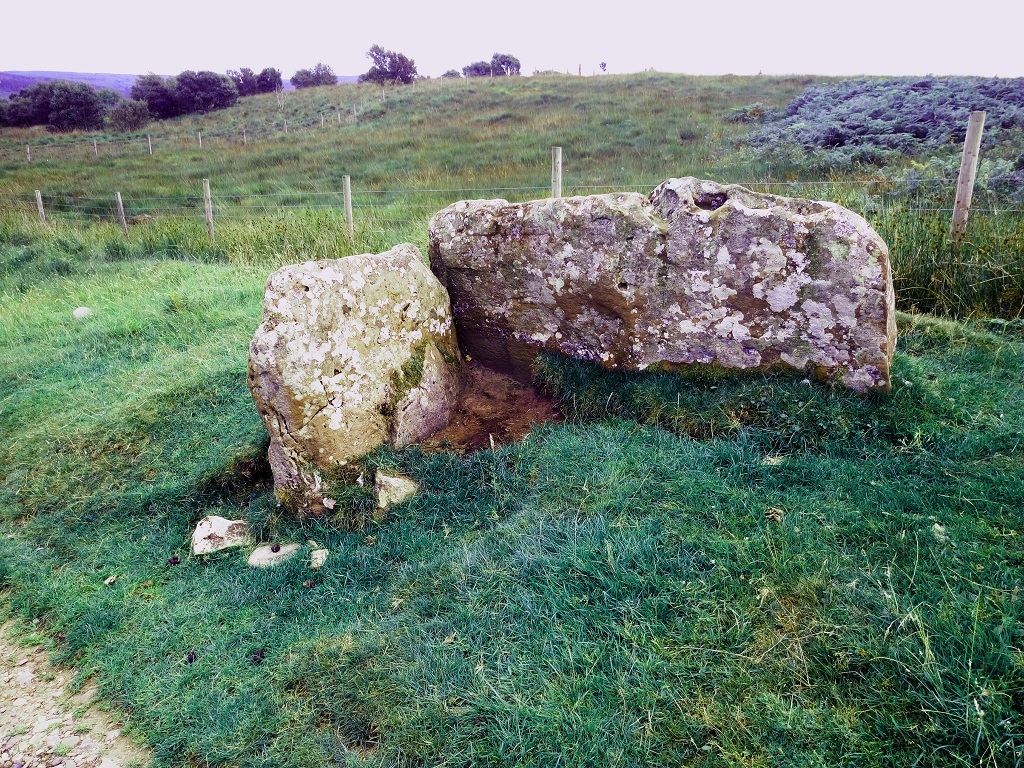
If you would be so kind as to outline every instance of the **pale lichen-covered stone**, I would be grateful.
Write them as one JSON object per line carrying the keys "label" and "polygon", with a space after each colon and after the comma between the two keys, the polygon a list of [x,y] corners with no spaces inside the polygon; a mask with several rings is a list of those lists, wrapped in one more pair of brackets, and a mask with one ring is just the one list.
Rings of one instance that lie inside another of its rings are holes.
{"label": "pale lichen-covered stone", "polygon": [[890,390],[889,366],[895,345],[894,298],[887,246],[862,217],[836,204],[754,193],[740,186],[686,178],[664,181],[649,197],[628,193],[542,200],[513,205],[503,200],[458,202],[435,215],[430,223],[430,266],[449,290],[463,350],[485,364],[527,378],[534,355],[543,350],[594,361],[612,369],[638,370],[708,364],[730,369],[763,370],[781,366],[810,371],[820,378],[836,376],[855,391]]}
{"label": "pale lichen-covered stone", "polygon": [[447,424],[457,396],[459,357],[448,295],[411,244],[402,244],[382,254],[366,254],[286,266],[270,276],[265,290],[264,318],[250,346],[249,381],[257,408],[270,434],[269,457],[279,498],[301,515],[318,515],[334,507],[326,493],[347,465],[384,443],[399,447],[420,441]]}
{"label": "pale lichen-covered stone", "polygon": [[199,521],[193,533],[192,540],[192,547],[194,555],[207,555],[229,548],[247,545],[251,542],[248,524],[242,520],[231,520],[215,515],[209,515]]}
{"label": "pale lichen-covered stone", "polygon": [[255,568],[269,568],[280,564],[290,559],[297,554],[300,548],[298,544],[290,543],[281,545],[266,545],[256,548],[247,559],[248,565]]}
{"label": "pale lichen-covered stone", "polygon": [[413,496],[419,492],[419,485],[413,479],[400,475],[390,475],[378,470],[375,474],[374,488],[377,510],[383,512]]}

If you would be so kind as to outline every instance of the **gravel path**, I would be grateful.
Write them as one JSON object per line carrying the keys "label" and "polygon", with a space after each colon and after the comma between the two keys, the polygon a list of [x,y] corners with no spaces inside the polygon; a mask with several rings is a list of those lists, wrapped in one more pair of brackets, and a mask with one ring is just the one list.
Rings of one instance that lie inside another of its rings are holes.
{"label": "gravel path", "polygon": [[20,645],[13,622],[0,624],[0,768],[141,768],[150,762],[149,754],[122,735],[118,724],[94,704],[95,689],[89,685],[72,696],[66,687],[75,673],[71,670],[50,665],[44,648]]}

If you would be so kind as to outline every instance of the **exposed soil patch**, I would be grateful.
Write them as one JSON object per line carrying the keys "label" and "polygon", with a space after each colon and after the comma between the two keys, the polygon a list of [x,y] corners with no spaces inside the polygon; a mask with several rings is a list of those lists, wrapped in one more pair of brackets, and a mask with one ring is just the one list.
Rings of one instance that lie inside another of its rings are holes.
{"label": "exposed soil patch", "polygon": [[464,367],[460,384],[460,392],[455,414],[447,427],[420,444],[422,449],[430,451],[450,450],[466,453],[523,439],[537,424],[562,421],[564,417],[555,401],[541,393],[533,387],[474,362],[470,362]]}
{"label": "exposed soil patch", "polygon": [[151,760],[150,753],[121,735],[120,725],[96,705],[96,688],[89,685],[72,695],[67,686],[74,675],[73,670],[50,665],[43,647],[19,645],[13,622],[0,624],[0,768],[128,768],[147,765]]}

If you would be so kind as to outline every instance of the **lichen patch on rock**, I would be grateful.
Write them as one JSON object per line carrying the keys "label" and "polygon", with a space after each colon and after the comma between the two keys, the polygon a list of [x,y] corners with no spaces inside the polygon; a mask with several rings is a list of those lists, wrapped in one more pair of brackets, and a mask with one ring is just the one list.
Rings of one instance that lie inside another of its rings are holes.
{"label": "lichen patch on rock", "polygon": [[836,376],[856,391],[889,390],[888,368],[895,346],[894,298],[887,246],[861,216],[832,203],[757,194],[739,186],[687,178],[664,181],[649,197],[628,193],[553,199],[514,204],[501,200],[459,202],[436,214],[430,222],[430,266],[449,290],[462,349],[486,365],[528,380],[532,360],[539,351],[557,352],[615,369],[635,370],[714,364],[733,369],[762,370],[780,366],[802,369],[821,377]]}
{"label": "lichen patch on rock", "polygon": [[417,248],[405,243],[381,254],[365,254],[287,266],[270,275],[265,291],[264,318],[250,346],[249,383],[260,414],[271,437],[269,457],[278,494],[300,515],[319,515],[326,511],[323,501],[329,489],[330,477],[383,443],[401,447],[422,439],[447,424],[456,395],[460,357],[447,293],[426,266]]}

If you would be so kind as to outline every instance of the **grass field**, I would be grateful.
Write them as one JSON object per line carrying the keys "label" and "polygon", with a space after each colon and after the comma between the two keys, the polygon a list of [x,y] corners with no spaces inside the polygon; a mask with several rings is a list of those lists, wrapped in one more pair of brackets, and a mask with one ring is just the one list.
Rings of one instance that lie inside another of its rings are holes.
{"label": "grass field", "polygon": [[[303,257],[382,249],[400,238],[424,244],[423,223],[446,192],[361,209],[354,244],[345,239],[338,210],[308,207],[312,192],[335,191],[340,173],[367,180],[360,189],[544,186],[550,145],[562,144],[576,184],[638,183],[686,173],[747,180],[769,178],[726,139],[743,131],[720,116],[749,101],[783,104],[801,83],[754,78],[708,81],[646,74],[635,79],[591,78],[463,86],[473,111],[425,89],[394,96],[379,115],[324,138],[318,126],[244,147],[174,150],[172,168],[141,177],[149,155],[20,167],[4,158],[0,195],[9,200],[41,186],[75,196],[102,196],[117,183],[141,196],[192,195],[195,178],[229,179],[232,190],[295,195],[295,205],[254,217],[226,199],[214,245],[196,217],[162,216],[123,238],[113,224],[69,218],[44,227],[5,203],[0,230],[0,575],[5,612],[37,623],[59,658],[91,677],[165,766],[893,766],[1020,766],[1024,764],[1024,334],[1006,281],[1004,319],[985,318],[964,294],[961,320],[902,313],[892,395],[868,399],[793,376],[702,378],[611,374],[559,359],[542,360],[537,381],[562,404],[568,422],[543,427],[523,442],[467,456],[378,450],[367,464],[412,474],[424,492],[358,533],[321,521],[302,524],[280,516],[267,482],[266,437],[245,383],[247,344],[261,316],[262,285],[273,265]],[[944,256],[941,225],[881,209],[874,220],[888,239],[904,279],[944,296],[939,270],[967,292],[973,279]],[[249,569],[242,553],[204,561],[190,556],[189,537],[196,521],[209,513],[248,518],[262,541],[298,542],[303,556],[271,572]],[[1021,231],[1008,216],[977,229],[1011,277]],[[636,160],[625,161],[623,120],[600,125],[625,104],[630,116],[648,105]],[[440,102],[420,122],[396,111],[402,99]],[[694,148],[678,136],[683,119],[714,137]],[[310,541],[332,550],[323,571],[308,569]],[[302,96],[337,100],[352,93],[339,88]],[[848,183],[833,187],[856,202],[864,189]],[[209,116],[211,134],[239,117]],[[70,311],[84,304],[96,314],[76,323]],[[358,486],[348,503],[367,503]],[[25,137],[2,134],[13,148]]]}

